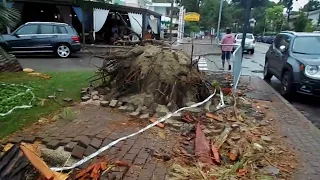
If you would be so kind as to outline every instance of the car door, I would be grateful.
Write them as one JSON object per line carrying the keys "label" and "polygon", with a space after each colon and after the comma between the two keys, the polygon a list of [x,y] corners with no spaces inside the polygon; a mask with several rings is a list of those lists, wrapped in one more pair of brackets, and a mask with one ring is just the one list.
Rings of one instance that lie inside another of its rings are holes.
{"label": "car door", "polygon": [[[283,34],[285,35],[282,35],[279,43],[279,47],[277,49],[277,55],[275,60],[276,60],[278,65],[274,68],[276,68],[276,72],[277,72],[280,78],[282,71],[282,70],[287,61],[288,53],[288,49],[290,45],[291,41],[291,37],[287,35]],[[285,47],[285,50],[281,52],[280,47],[283,46]]]}
{"label": "car door", "polygon": [[39,30],[38,28],[39,28],[37,24],[28,24],[24,25],[19,28],[11,34],[12,38],[8,39],[7,42],[9,47],[11,51],[16,52],[29,52],[34,50],[35,43],[35,39]]}
{"label": "car door", "polygon": [[279,34],[279,35],[276,36],[275,40],[271,46],[270,45],[269,51],[267,55],[268,61],[268,65],[269,69],[273,74],[277,76],[278,73],[276,72],[277,70],[277,66],[279,66],[279,61],[277,61],[279,54],[277,49],[280,47],[280,41],[282,37],[283,36]]}
{"label": "car door", "polygon": [[36,48],[38,51],[47,52],[52,52],[53,49],[52,44],[53,39],[57,37],[58,35],[57,27],[53,25],[47,24],[40,24],[40,31],[36,38]]}

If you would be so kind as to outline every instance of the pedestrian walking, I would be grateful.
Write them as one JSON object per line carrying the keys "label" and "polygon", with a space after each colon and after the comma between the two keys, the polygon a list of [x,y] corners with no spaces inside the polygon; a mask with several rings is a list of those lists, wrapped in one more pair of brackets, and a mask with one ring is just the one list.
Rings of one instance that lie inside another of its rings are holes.
{"label": "pedestrian walking", "polygon": [[224,70],[225,65],[225,61],[227,61],[228,65],[228,70],[231,70],[231,67],[230,60],[233,49],[233,45],[230,44],[234,44],[235,39],[233,35],[231,34],[231,30],[232,29],[228,28],[226,30],[226,35],[223,36],[221,43],[222,57],[221,55],[222,63],[222,69]]}

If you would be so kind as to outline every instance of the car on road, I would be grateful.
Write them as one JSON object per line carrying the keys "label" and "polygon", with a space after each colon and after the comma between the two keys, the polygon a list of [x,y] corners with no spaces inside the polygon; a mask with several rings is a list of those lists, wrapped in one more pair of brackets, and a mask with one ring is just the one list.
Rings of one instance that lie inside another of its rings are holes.
{"label": "car on road", "polygon": [[[254,54],[255,50],[255,38],[253,34],[249,33],[247,33],[246,36],[245,41],[245,45],[244,50],[250,53],[250,54]],[[235,43],[237,44],[241,44],[243,35],[244,34],[240,33],[235,35]]]}
{"label": "car on road", "polygon": [[320,34],[316,33],[301,33],[286,31],[278,34],[275,38],[274,42],[269,48],[266,54],[265,58],[264,75],[264,79],[269,80],[274,76],[281,81],[281,86],[280,93],[284,96],[290,97],[294,92],[302,93],[309,95],[320,96]]}
{"label": "car on road", "polygon": [[81,50],[81,46],[78,34],[75,29],[71,26],[67,24],[63,23],[49,22],[29,22],[24,24],[18,28],[11,34],[3,35],[0,39],[0,46],[7,51],[14,54],[20,54],[43,53],[53,53],[57,55],[62,58],[67,58],[73,53]]}

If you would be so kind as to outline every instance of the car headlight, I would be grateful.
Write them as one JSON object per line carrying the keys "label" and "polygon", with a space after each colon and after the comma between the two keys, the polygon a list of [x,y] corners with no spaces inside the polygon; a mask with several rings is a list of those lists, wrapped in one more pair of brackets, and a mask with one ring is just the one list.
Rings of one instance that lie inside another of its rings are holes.
{"label": "car headlight", "polygon": [[317,66],[311,65],[307,65],[305,69],[306,73],[310,75],[314,75],[318,73],[319,71],[319,67]]}

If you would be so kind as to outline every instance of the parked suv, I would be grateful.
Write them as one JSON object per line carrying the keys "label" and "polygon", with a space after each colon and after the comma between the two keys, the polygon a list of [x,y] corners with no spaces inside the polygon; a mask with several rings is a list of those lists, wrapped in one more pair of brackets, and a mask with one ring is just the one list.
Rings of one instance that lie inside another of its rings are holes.
{"label": "parked suv", "polygon": [[302,33],[290,32],[286,31],[281,33],[276,36],[274,42],[270,47],[266,54],[265,60],[264,75],[264,79],[270,80],[273,75],[278,78],[281,82],[281,88],[280,92],[283,96],[287,96],[292,94],[292,92],[297,92],[310,95],[320,96],[320,34],[316,33]]}
{"label": "parked suv", "polygon": [[52,52],[60,57],[64,58],[69,57],[71,53],[76,52],[81,50],[81,45],[79,41],[79,37],[76,31],[73,27],[69,25],[64,23],[46,22],[29,22],[16,29],[13,33],[6,35],[2,35],[0,42],[0,44],[5,50],[14,54],[29,53],[45,53]]}
{"label": "parked suv", "polygon": [[[255,38],[253,34],[247,33],[246,36],[245,41],[245,45],[244,50],[252,54],[254,54],[255,50]],[[243,35],[241,32],[240,34],[236,34],[235,37],[235,43],[237,44],[241,44]]]}

